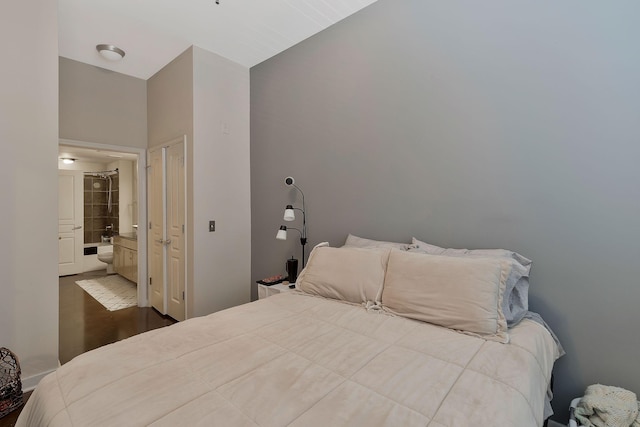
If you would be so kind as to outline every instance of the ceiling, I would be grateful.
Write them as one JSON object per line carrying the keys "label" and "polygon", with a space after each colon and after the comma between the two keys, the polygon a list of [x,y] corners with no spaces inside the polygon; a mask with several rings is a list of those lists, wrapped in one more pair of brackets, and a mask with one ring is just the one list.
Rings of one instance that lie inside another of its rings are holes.
{"label": "ceiling", "polygon": [[[243,65],[249,68],[277,54],[371,4],[377,0],[217,0],[175,0],[58,0],[59,14],[59,55],[68,58],[146,80],[190,46],[194,45]],[[126,54],[122,60],[115,62],[104,59],[96,51],[96,44],[112,44],[124,50]]]}
{"label": "ceiling", "polygon": [[[217,0],[186,0],[58,0],[59,40],[59,56],[71,59],[146,80],[192,45],[208,50],[249,68],[277,54],[371,4],[378,0]],[[135,159],[137,155],[70,146],[60,146],[59,157],[68,157],[87,162],[112,162],[118,157]],[[124,59],[115,62],[104,59],[96,50],[96,44],[112,44],[126,51]]]}

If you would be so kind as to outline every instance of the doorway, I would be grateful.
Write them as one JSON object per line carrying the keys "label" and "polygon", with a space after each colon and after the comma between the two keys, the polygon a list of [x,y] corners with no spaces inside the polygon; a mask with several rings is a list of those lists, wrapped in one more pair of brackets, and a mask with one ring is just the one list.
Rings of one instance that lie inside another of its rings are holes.
{"label": "doorway", "polygon": [[[76,218],[73,227],[77,237],[75,245],[81,244],[74,254],[81,253],[79,274],[107,268],[110,273],[114,273],[142,286],[138,286],[134,291],[138,307],[148,307],[147,276],[147,231],[144,225],[147,221],[146,192],[146,149],[70,140],[59,140],[59,166],[60,176],[78,172],[83,173],[80,195],[74,203],[80,203],[82,215],[81,222]],[[71,256],[60,249],[60,275],[73,274],[62,268],[62,260],[67,261]],[[59,240],[65,243],[65,248],[72,244],[59,233]],[[60,204],[70,198],[59,196]],[[118,256],[127,251],[128,257]],[[118,245],[122,245],[126,250],[120,251]],[[61,212],[71,210],[60,207]],[[144,224],[139,229],[137,224]],[[129,260],[136,260],[134,265]]]}

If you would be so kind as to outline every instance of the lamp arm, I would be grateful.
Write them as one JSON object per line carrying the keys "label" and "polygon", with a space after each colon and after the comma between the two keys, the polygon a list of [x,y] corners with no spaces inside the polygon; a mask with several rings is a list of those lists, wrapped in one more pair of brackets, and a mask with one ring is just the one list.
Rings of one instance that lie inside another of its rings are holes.
{"label": "lamp arm", "polygon": [[301,193],[302,197],[303,212],[305,209],[305,199],[304,194],[300,188],[294,184],[290,184],[295,188]]}
{"label": "lamp arm", "polygon": [[304,268],[305,264],[305,246],[307,242],[307,237],[303,238],[301,236],[300,241],[302,248],[302,268]]}
{"label": "lamp arm", "polygon": [[[302,231],[303,236],[302,236],[304,239],[306,244],[307,233],[306,222],[306,212],[303,207],[302,213],[303,217],[303,223],[302,227],[303,233]],[[303,260],[303,264],[304,266],[304,262]],[[304,207],[304,204],[303,205]],[[303,247],[304,249],[304,246]]]}
{"label": "lamp arm", "polygon": [[304,209],[305,208],[301,208],[293,207],[293,209],[302,212],[303,218],[303,224],[301,234],[303,235],[300,237],[306,238],[307,233],[306,232],[306,213]]}
{"label": "lamp arm", "polygon": [[[305,239],[305,244],[306,242],[306,235],[307,237],[306,228],[306,214],[305,197],[303,192],[299,187],[294,184],[290,184],[299,191],[302,197],[302,209],[298,208],[293,208],[302,212],[303,216],[303,229],[301,233],[303,238]],[[304,264],[304,259],[303,261],[303,266]],[[304,250],[304,245],[303,248]]]}
{"label": "lamp arm", "polygon": [[300,241],[302,248],[302,266],[304,269],[305,261],[305,246],[307,242],[307,240],[306,235],[303,234],[303,230],[291,227],[287,227],[287,230],[293,230],[297,231],[300,235]]}
{"label": "lamp arm", "polygon": [[288,177],[284,180],[286,184],[294,187],[298,191],[299,191],[302,197],[302,208],[291,208],[301,211],[303,216],[302,226],[302,230],[294,228],[289,228],[300,232],[300,241],[302,248],[302,266],[304,269],[305,263],[305,246],[307,242],[306,214],[305,196],[302,190],[297,186],[296,186],[292,177]]}

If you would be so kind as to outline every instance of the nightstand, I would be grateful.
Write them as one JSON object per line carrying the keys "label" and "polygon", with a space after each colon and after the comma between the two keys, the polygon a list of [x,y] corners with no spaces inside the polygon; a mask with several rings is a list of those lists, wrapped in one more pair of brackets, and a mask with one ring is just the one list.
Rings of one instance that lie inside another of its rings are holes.
{"label": "nightstand", "polygon": [[261,284],[259,284],[257,289],[258,293],[258,298],[261,299],[283,292],[286,292],[292,290],[289,286],[289,282],[280,283],[273,285],[269,286]]}

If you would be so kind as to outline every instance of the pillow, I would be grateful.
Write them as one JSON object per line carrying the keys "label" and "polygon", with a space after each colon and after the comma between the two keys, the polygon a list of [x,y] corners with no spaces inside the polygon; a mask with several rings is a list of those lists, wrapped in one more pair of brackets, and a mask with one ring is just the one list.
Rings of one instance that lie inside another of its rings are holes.
{"label": "pillow", "polygon": [[515,252],[503,249],[479,249],[475,250],[461,249],[448,249],[429,244],[413,238],[412,244],[409,249],[410,252],[414,252],[439,255],[465,257],[488,257],[508,260],[511,264],[511,271],[507,280],[502,309],[507,321],[509,327],[516,326],[528,311],[529,272],[531,267],[532,261],[521,255]]}
{"label": "pillow", "polygon": [[389,258],[382,297],[382,306],[394,314],[442,326],[503,343],[508,342],[508,327],[501,306],[509,270],[509,263],[499,258],[459,257],[429,255],[392,250]]}
{"label": "pillow", "polygon": [[379,302],[382,291],[387,263],[390,249],[381,249],[377,250],[345,247],[341,248],[319,247],[314,249],[310,255],[306,266],[300,274],[297,280],[297,287],[307,293],[354,303]]}
{"label": "pillow", "polygon": [[405,243],[401,243],[382,241],[373,240],[359,237],[349,234],[347,238],[343,247],[373,248],[386,248],[390,249],[393,248],[401,250],[407,250],[411,244]]}

